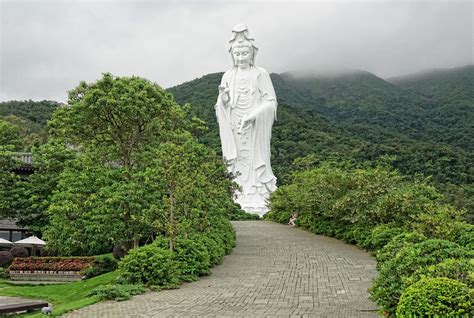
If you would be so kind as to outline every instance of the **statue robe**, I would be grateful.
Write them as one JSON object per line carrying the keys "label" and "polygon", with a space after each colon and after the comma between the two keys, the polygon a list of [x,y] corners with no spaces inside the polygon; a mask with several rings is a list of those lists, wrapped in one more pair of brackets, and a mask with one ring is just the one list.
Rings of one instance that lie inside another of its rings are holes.
{"label": "statue robe", "polygon": [[237,67],[233,68],[224,73],[221,82],[221,86],[228,86],[230,90],[230,102],[225,106],[219,97],[215,107],[219,127],[223,157],[227,160],[229,172],[240,173],[235,180],[242,188],[242,192],[236,200],[245,211],[263,214],[267,212],[266,201],[270,193],[276,189],[276,179],[272,171],[270,161],[270,149],[271,131],[273,123],[276,119],[277,99],[269,74],[265,69],[251,65],[250,72],[250,107],[244,112],[257,114],[255,120],[247,130],[251,140],[245,141],[245,149],[242,148],[242,141],[238,138],[242,138],[237,131],[239,127],[238,118],[244,111],[238,108],[236,86]]}

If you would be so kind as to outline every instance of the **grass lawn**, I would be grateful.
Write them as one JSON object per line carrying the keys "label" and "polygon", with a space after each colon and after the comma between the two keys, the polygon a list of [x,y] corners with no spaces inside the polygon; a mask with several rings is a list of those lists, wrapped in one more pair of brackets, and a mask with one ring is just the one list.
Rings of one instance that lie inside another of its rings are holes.
{"label": "grass lawn", "polygon": [[[21,297],[41,299],[52,303],[53,309],[53,316],[57,316],[66,312],[93,304],[99,301],[97,297],[88,297],[87,294],[93,289],[101,285],[110,284],[114,283],[118,275],[118,272],[111,272],[87,280],[56,285],[42,285],[38,286],[26,285],[13,285],[8,283],[8,281],[0,281],[0,295],[7,296],[17,296]],[[38,312],[30,313],[19,316],[21,317],[44,317],[39,310]]]}

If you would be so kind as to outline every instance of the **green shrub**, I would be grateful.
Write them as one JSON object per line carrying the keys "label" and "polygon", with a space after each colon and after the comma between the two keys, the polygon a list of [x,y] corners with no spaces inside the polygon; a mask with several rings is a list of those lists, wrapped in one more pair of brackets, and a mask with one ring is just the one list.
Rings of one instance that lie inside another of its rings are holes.
{"label": "green shrub", "polygon": [[362,243],[370,237],[371,231],[371,227],[367,226],[358,225],[354,225],[347,229],[344,233],[343,239],[348,243],[362,245]]}
{"label": "green shrub", "polygon": [[467,257],[468,252],[457,244],[449,241],[432,239],[423,242],[405,246],[396,254],[394,258],[385,262],[381,268],[377,277],[374,281],[372,288],[370,290],[372,297],[382,309],[390,314],[394,314],[399,299],[404,289],[405,282],[418,268],[439,263],[449,258],[459,259]]}
{"label": "green shrub", "polygon": [[8,273],[4,268],[0,267],[0,279],[8,279],[9,277]]}
{"label": "green shrub", "polygon": [[382,224],[373,228],[369,236],[360,245],[365,249],[372,251],[376,251],[381,249],[396,236],[404,232],[404,229],[392,225],[386,224]]}
{"label": "green shrub", "polygon": [[419,280],[423,278],[430,278],[445,277],[453,279],[460,281],[465,284],[470,288],[474,288],[474,260],[462,259],[448,259],[438,264],[432,265],[425,267],[416,270],[414,274],[406,280],[405,284],[405,288],[411,285]]}
{"label": "green shrub", "polygon": [[253,220],[260,220],[260,215],[256,214],[249,213],[241,209],[239,205],[235,204],[227,211],[228,219],[232,221]]}
{"label": "green shrub", "polygon": [[[209,232],[204,235],[216,244],[213,247],[213,251],[210,255],[211,260],[211,264],[219,264],[221,263],[223,258],[226,254],[226,246],[223,239],[221,238],[217,232]],[[212,247],[212,245],[214,244],[210,243]]]}
{"label": "green shrub", "polygon": [[[342,239],[346,231],[346,227],[345,223],[336,220],[326,219],[322,219],[318,220],[313,220],[313,222],[308,229],[315,234],[323,235],[340,238]],[[302,224],[301,220],[298,220],[300,225]],[[306,226],[301,226],[304,227]]]}
{"label": "green shrub", "polygon": [[210,266],[212,267],[213,266],[221,263],[223,258],[225,254],[225,249],[223,245],[223,242],[220,244],[216,241],[205,234],[192,234],[190,237],[191,240],[198,240],[206,247],[209,257]]}
{"label": "green shrub", "polygon": [[5,268],[7,267],[12,263],[13,259],[13,258],[12,254],[8,251],[1,251],[0,254],[0,268]]}
{"label": "green shrub", "polygon": [[471,317],[474,313],[474,304],[469,294],[469,288],[463,283],[449,278],[442,277],[438,278],[425,278],[420,280],[409,287],[405,291],[401,296],[396,312],[397,316],[402,317]]}
{"label": "green shrub", "polygon": [[96,296],[102,300],[112,300],[121,301],[126,300],[131,298],[131,296],[141,294],[145,292],[145,288],[141,285],[127,284],[110,284],[106,285],[102,285],[92,290],[88,293],[88,296]]}
{"label": "green shrub", "polygon": [[101,255],[95,256],[93,261],[91,267],[85,270],[85,274],[86,278],[90,278],[93,277],[109,272],[113,271],[117,269],[118,262],[114,257],[112,254],[105,254]]}
{"label": "green shrub", "polygon": [[19,246],[14,246],[10,251],[13,257],[13,258],[17,258],[17,257],[21,258],[28,257],[29,255],[28,251],[25,247]]}
{"label": "green shrub", "polygon": [[377,266],[378,271],[386,261],[393,259],[398,252],[400,250],[404,247],[411,244],[423,242],[428,239],[424,235],[416,232],[409,232],[403,233],[398,235],[394,237],[380,250],[376,252]]}
{"label": "green shrub", "polygon": [[179,239],[176,241],[175,258],[180,264],[180,269],[182,277],[184,281],[191,281],[196,280],[198,276],[210,274],[209,267],[210,269],[210,259],[209,254],[206,247],[202,241],[198,240],[183,239]]}
{"label": "green shrub", "polygon": [[454,239],[456,231],[456,227],[458,227],[458,223],[465,219],[465,211],[457,209],[448,205],[443,205],[433,202],[427,211],[416,216],[415,220],[409,225],[413,230],[421,233],[430,238],[438,238],[452,241]]}
{"label": "green shrub", "polygon": [[158,242],[154,243],[130,250],[128,254],[119,262],[118,269],[121,276],[128,282],[134,284],[154,285],[163,287],[174,286],[180,282],[180,272],[178,267],[178,263],[175,259],[173,253],[169,251],[169,249],[160,247]]}
{"label": "green shrub", "polygon": [[379,196],[374,204],[367,209],[368,218],[375,224],[380,224],[393,223],[402,226],[409,224],[416,220],[417,216],[431,210],[435,206],[437,201],[440,197],[440,193],[433,187],[422,181],[417,181],[413,182],[396,182],[391,189],[384,194]]}
{"label": "green shrub", "polygon": [[216,240],[221,240],[225,248],[225,254],[229,254],[233,247],[235,247],[235,242],[236,238],[235,236],[235,232],[231,224],[227,219],[219,218],[213,218],[211,221],[211,225],[212,227],[208,235]]}
{"label": "green shrub", "polygon": [[[209,254],[206,247],[203,242],[194,235],[192,239],[186,239],[179,237],[176,238],[173,254],[174,259],[178,264],[182,281],[195,281],[200,275],[209,275],[210,261]],[[155,244],[158,244],[158,246],[165,249],[168,245],[166,240],[157,240]]]}
{"label": "green shrub", "polygon": [[122,246],[117,246],[119,245],[115,246],[114,246],[112,254],[115,259],[119,260],[123,258],[126,254],[127,253],[126,249]]}
{"label": "green shrub", "polygon": [[368,225],[374,225],[382,223],[388,223],[392,221],[394,216],[393,213],[386,212],[387,209],[384,205],[382,211],[388,214],[388,217],[382,217],[382,213],[371,213],[371,208],[377,201],[381,197],[392,190],[399,184],[401,179],[398,173],[386,167],[378,166],[373,168],[357,169],[345,173],[348,182],[344,184],[340,184],[334,181],[334,184],[339,185],[339,190],[343,193],[340,197],[335,196],[330,199],[334,201],[331,208],[324,212],[325,216],[330,216],[338,220],[353,223]]}
{"label": "green shrub", "polygon": [[452,240],[462,246],[463,246],[472,251],[474,251],[474,225],[464,222],[456,222],[453,228],[452,239]]}

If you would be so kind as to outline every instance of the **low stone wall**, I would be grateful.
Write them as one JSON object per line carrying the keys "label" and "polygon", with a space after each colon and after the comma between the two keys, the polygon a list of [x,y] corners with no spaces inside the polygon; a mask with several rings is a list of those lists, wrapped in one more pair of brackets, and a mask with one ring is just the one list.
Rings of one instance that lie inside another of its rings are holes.
{"label": "low stone wall", "polygon": [[10,270],[9,274],[11,280],[20,281],[56,281],[60,282],[67,281],[78,281],[82,279],[82,275],[76,271],[28,271],[14,270]]}

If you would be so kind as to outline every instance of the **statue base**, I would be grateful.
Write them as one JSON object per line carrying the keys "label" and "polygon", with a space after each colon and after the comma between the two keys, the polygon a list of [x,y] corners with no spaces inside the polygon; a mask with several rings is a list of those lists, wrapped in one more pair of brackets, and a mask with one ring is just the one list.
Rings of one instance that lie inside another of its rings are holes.
{"label": "statue base", "polygon": [[237,203],[241,206],[241,209],[248,213],[255,214],[259,215],[261,217],[269,211],[269,209],[267,205],[266,199],[259,195],[250,195],[252,196],[240,194],[235,201]]}

